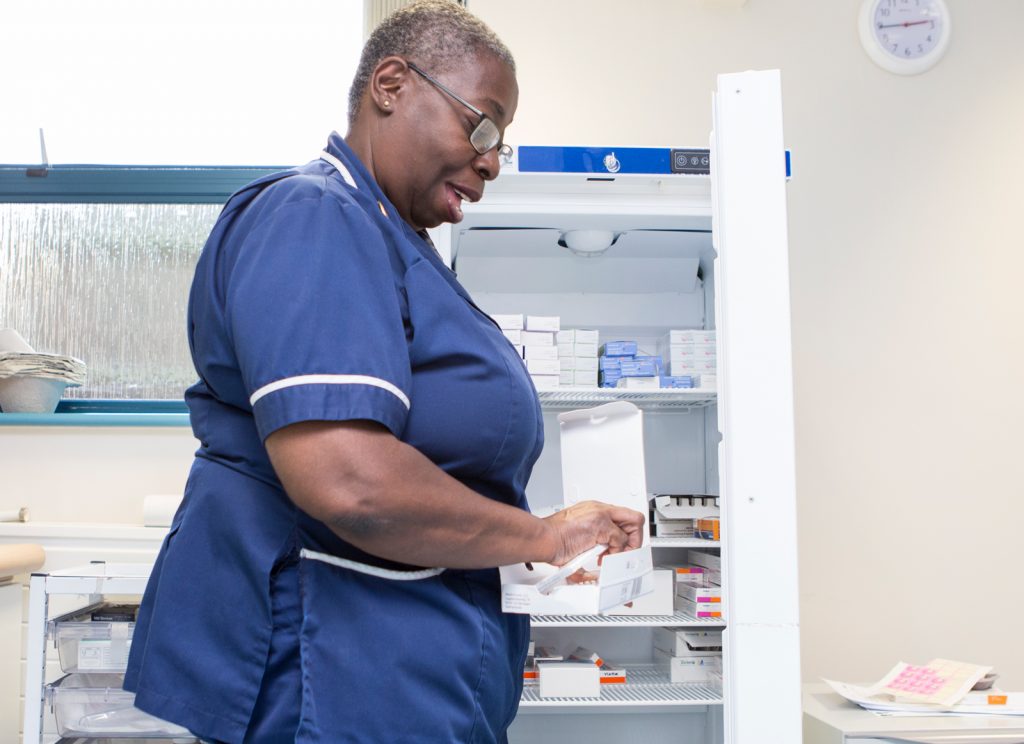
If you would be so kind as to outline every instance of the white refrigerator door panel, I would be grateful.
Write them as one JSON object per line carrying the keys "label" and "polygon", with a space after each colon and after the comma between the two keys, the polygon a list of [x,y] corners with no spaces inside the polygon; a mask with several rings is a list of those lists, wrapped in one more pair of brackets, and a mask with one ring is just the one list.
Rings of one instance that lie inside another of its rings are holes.
{"label": "white refrigerator door panel", "polygon": [[791,744],[800,740],[800,697],[794,453],[787,231],[780,75],[775,71],[720,75],[715,99],[712,156],[713,239],[717,251],[715,300],[718,328],[720,463],[721,494],[725,511],[723,561],[726,580],[725,612],[729,628],[726,649],[726,740],[734,744]]}

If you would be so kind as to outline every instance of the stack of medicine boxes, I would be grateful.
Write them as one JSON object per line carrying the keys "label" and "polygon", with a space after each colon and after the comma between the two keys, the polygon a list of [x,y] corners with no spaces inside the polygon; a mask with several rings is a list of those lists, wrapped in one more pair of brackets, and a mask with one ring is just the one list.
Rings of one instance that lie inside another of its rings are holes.
{"label": "stack of medicine boxes", "polygon": [[601,355],[599,359],[600,383],[602,387],[613,387],[640,390],[667,388],[692,388],[692,379],[688,376],[674,377],[666,376],[662,356],[639,355],[637,342],[632,340],[608,341],[601,348]]}
{"label": "stack of medicine boxes", "polygon": [[672,330],[658,342],[658,353],[668,362],[669,374],[673,376],[688,376],[692,378],[694,387],[714,390],[717,386],[717,369],[716,330]]}
{"label": "stack of medicine boxes", "polygon": [[577,329],[559,330],[556,337],[558,356],[561,365],[560,382],[563,386],[585,387],[596,388],[598,384],[598,349],[599,343],[597,330]]}
{"label": "stack of medicine boxes", "polygon": [[559,384],[561,368],[558,348],[555,341],[560,328],[560,316],[534,316],[518,314],[497,314],[491,316],[522,357],[537,390],[556,388]]}

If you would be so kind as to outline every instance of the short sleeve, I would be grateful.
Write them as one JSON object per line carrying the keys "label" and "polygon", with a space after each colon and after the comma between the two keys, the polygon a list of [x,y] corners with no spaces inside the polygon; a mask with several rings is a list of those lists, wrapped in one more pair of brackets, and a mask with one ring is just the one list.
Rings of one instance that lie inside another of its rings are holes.
{"label": "short sleeve", "polygon": [[315,188],[305,195],[291,193],[283,183],[285,196],[273,209],[265,209],[257,222],[241,241],[224,286],[228,330],[261,440],[288,424],[311,420],[336,421],[360,419],[378,421],[398,436],[403,430],[410,405],[411,372],[399,290],[389,248],[380,229],[361,208]]}

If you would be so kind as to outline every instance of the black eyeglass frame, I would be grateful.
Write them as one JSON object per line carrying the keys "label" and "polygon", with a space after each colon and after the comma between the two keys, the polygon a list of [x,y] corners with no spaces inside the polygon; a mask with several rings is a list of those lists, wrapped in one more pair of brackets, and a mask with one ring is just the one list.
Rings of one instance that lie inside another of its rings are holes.
{"label": "black eyeglass frame", "polygon": [[469,136],[469,141],[477,152],[482,155],[498,147],[498,154],[506,161],[510,159],[512,154],[512,149],[509,145],[501,143],[501,135],[496,124],[486,114],[420,68],[413,62],[406,60],[409,67],[433,85],[464,106],[481,119]]}

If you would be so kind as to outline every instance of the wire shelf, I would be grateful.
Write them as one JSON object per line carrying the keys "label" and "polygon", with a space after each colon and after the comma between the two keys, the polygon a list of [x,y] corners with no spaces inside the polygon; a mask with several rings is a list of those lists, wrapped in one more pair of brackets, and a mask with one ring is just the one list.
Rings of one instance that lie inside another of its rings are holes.
{"label": "wire shelf", "polygon": [[721,691],[707,685],[695,684],[670,684],[668,673],[654,665],[626,666],[627,683],[601,685],[601,698],[574,698],[568,697],[540,698],[539,686],[525,686],[521,700],[521,709],[538,709],[560,707],[570,707],[695,706],[720,705],[723,701]]}
{"label": "wire shelf", "polygon": [[616,401],[628,401],[640,408],[648,410],[657,409],[687,410],[704,408],[715,404],[717,400],[717,392],[712,390],[674,389],[650,390],[635,390],[565,387],[556,389],[539,390],[538,394],[542,408],[551,410],[570,409],[591,406]]}
{"label": "wire shelf", "polygon": [[727,624],[724,618],[697,618],[681,610],[677,610],[672,615],[642,616],[594,615],[531,615],[531,627],[626,627],[630,626],[653,627],[722,627]]}

